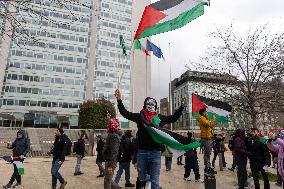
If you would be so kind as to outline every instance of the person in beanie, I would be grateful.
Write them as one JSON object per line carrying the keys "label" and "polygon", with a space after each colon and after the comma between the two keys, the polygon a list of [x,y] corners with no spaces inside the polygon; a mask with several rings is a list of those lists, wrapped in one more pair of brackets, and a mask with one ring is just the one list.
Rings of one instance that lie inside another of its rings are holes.
{"label": "person in beanie", "polygon": [[124,169],[125,172],[125,181],[126,179],[125,187],[134,187],[135,185],[130,182],[130,165],[134,152],[133,145],[131,140],[132,136],[132,132],[131,130],[127,130],[123,136],[122,136],[120,145],[118,158],[119,164],[119,168],[116,175],[115,180],[115,181],[118,185],[120,179]]}
{"label": "person in beanie", "polygon": [[260,141],[261,140],[258,139],[263,137],[259,132],[257,128],[252,128],[250,132],[250,136],[248,139],[247,146],[248,150],[250,153],[249,160],[250,158],[250,166],[252,173],[253,178],[255,187],[255,189],[260,189],[259,180],[259,171],[262,174],[264,182],[264,189],[269,189],[270,187],[268,176],[268,167],[270,166],[271,162],[271,157],[267,145]]}
{"label": "person in beanie", "polygon": [[215,173],[212,169],[210,163],[210,157],[212,149],[212,129],[216,124],[216,119],[214,114],[213,117],[211,121],[208,120],[208,116],[207,113],[206,108],[202,108],[204,109],[200,109],[199,112],[200,116],[196,119],[199,123],[201,132],[200,135],[202,145],[204,148],[204,163],[205,167],[204,171],[206,174],[210,174]]}
{"label": "person in beanie", "polygon": [[[199,167],[198,162],[197,153],[196,149],[194,149],[187,151],[185,154],[185,164],[184,168],[185,168],[184,180],[189,181],[191,181],[190,175],[191,169],[193,169],[195,177],[195,182],[203,182],[202,178],[201,180],[200,178]],[[189,132],[187,133],[188,139],[188,143],[192,143],[195,139],[194,136],[194,132]]]}
{"label": "person in beanie", "polygon": [[107,129],[108,135],[106,139],[106,142],[104,146],[103,153],[105,161],[105,170],[104,185],[104,189],[119,189],[122,188],[118,186],[112,179],[113,179],[114,171],[116,167],[118,154],[119,154],[120,140],[120,134],[119,129],[120,131],[119,123],[118,119],[114,118],[112,118],[108,113],[107,117],[108,121],[108,127]]}
{"label": "person in beanie", "polygon": [[[12,144],[8,143],[7,147],[8,149],[12,149],[13,154],[13,158],[14,158],[22,162],[23,162],[25,157],[30,150],[30,143],[29,139],[25,137],[25,133],[23,130],[19,130],[17,133],[17,137],[13,143]],[[2,187],[6,189],[11,188],[13,183],[16,179],[16,181],[17,182],[13,187],[14,188],[21,186],[21,176],[18,171],[17,167],[13,162],[14,170],[13,175],[12,175],[10,180],[8,184]]]}
{"label": "person in beanie", "polygon": [[247,171],[246,167],[249,153],[247,150],[246,144],[245,141],[245,129],[241,128],[240,128],[236,130],[235,135],[234,146],[235,152],[234,150],[235,156],[235,162],[238,168],[237,171],[238,185],[238,189],[244,189],[247,181]]}
{"label": "person in beanie", "polygon": [[[268,142],[267,140],[267,145],[270,150],[273,151],[278,154],[277,170],[277,174],[279,174],[282,179],[281,180],[283,187],[283,189],[284,189],[284,153],[284,128],[280,129],[277,138],[273,132],[270,132],[268,138],[269,136]],[[277,185],[280,185],[281,187],[281,183]]]}
{"label": "person in beanie", "polygon": [[59,170],[63,164],[63,163],[65,160],[65,140],[63,136],[64,135],[64,131],[62,128],[58,128],[54,130],[55,138],[55,139],[52,150],[53,158],[51,170],[52,180],[52,189],[56,189],[58,179],[61,184],[59,188],[60,189],[64,189],[67,183],[67,182],[62,176],[59,172]]}
{"label": "person in beanie", "polygon": [[80,170],[81,163],[83,158],[84,158],[85,154],[85,141],[86,137],[85,134],[81,134],[80,138],[78,140],[76,146],[77,144],[77,148],[75,154],[76,152],[77,162],[75,168],[74,176],[80,175],[83,174]]}
{"label": "person in beanie", "polygon": [[103,154],[103,150],[105,142],[105,140],[102,135],[99,135],[98,138],[96,150],[97,151],[96,164],[98,165],[100,173],[97,177],[104,177],[105,173],[105,170],[103,166],[104,158]]}
{"label": "person in beanie", "polygon": [[157,103],[155,99],[148,97],[144,100],[144,104],[143,108],[140,113],[133,113],[126,110],[122,102],[121,98],[121,94],[118,89],[114,92],[117,99],[118,107],[120,114],[125,118],[136,123],[138,128],[137,134],[138,136],[138,145],[137,162],[138,176],[140,182],[144,182],[147,188],[156,189],[160,189],[160,181],[159,181],[161,165],[161,144],[155,142],[147,130],[145,126],[146,122],[151,122],[154,117],[158,115],[160,122],[159,127],[163,127],[164,125],[176,122],[182,114],[182,112],[186,103],[186,99],[182,98],[181,105],[172,116],[164,116],[157,113]]}

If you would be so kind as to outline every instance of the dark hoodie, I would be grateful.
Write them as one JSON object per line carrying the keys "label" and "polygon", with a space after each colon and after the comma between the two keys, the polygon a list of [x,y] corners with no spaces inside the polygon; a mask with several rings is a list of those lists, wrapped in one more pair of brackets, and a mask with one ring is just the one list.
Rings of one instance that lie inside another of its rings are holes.
{"label": "dark hoodie", "polygon": [[235,157],[237,165],[239,163],[246,163],[248,158],[249,152],[247,150],[245,142],[245,129],[241,128],[238,128],[235,133],[235,137],[236,137],[234,141]]}
{"label": "dark hoodie", "polygon": [[[118,100],[118,108],[121,115],[125,118],[136,123],[138,128],[137,137],[138,135],[138,149],[142,150],[157,151],[161,151],[161,145],[153,140],[149,133],[143,124],[143,121],[140,113],[132,113],[126,110],[122,102],[122,100]],[[175,115],[169,116],[159,115],[159,117],[161,121],[159,126],[162,127],[166,124],[168,124],[173,123],[177,121],[181,115],[183,110],[183,106],[179,106],[181,107],[173,114]],[[144,105],[145,107],[145,103],[144,101]]]}
{"label": "dark hoodie", "polygon": [[11,147],[8,148],[11,149],[12,149],[13,153],[13,157],[18,157],[22,155],[26,156],[27,154],[30,150],[30,143],[29,139],[25,137],[25,132],[22,130],[21,130],[17,132],[17,136],[19,132],[20,133],[22,134],[22,138],[15,138],[17,139],[13,142]]}

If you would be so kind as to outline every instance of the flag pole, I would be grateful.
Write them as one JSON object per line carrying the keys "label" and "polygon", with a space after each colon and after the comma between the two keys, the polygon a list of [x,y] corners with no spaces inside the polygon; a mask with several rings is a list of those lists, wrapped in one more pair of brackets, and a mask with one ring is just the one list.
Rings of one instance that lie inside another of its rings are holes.
{"label": "flag pole", "polygon": [[146,58],[146,65],[145,63],[146,67],[146,98],[148,95],[148,69],[147,56],[145,56]]}
{"label": "flag pole", "polygon": [[[172,99],[171,94],[172,94],[171,90],[172,86],[171,84],[172,78],[171,61],[170,63],[171,57],[170,59],[171,55],[171,45],[169,42],[169,59],[168,57],[169,61],[170,69],[169,67],[170,71],[170,76],[169,91],[169,104],[170,102],[169,106],[170,110],[170,115],[172,115]],[[170,130],[173,131],[173,125],[171,122],[170,126]]]}

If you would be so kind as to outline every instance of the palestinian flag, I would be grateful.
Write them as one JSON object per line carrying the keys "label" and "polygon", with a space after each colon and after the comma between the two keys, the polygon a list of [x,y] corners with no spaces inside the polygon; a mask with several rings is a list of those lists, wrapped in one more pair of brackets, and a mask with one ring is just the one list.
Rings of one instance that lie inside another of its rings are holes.
{"label": "palestinian flag", "polygon": [[204,14],[204,6],[209,2],[202,0],[161,0],[145,7],[144,11],[137,30],[134,39],[139,39],[166,32],[180,28],[200,16]]}
{"label": "palestinian flag", "polygon": [[137,49],[138,49],[144,52],[146,56],[150,56],[149,52],[141,43],[139,39],[138,39],[134,41],[134,48]]}
{"label": "palestinian flag", "polygon": [[13,164],[15,164],[17,168],[19,175],[24,175],[24,166],[23,162],[19,161],[14,161]]}
{"label": "palestinian flag", "polygon": [[215,100],[207,98],[204,97],[196,94],[192,94],[192,116],[196,118],[197,118],[201,115],[199,115],[199,110],[203,108],[206,108],[207,110],[209,119],[211,119],[213,114],[217,115],[216,116],[216,120],[219,122],[228,122],[230,121],[228,116],[229,116],[232,110],[232,108],[228,103]]}
{"label": "palestinian flag", "polygon": [[161,121],[158,114],[154,117],[152,118],[151,122],[147,120],[147,119],[143,113],[144,112],[141,112],[141,116],[145,127],[148,132],[151,136],[155,142],[162,144],[167,145],[170,151],[177,157],[183,154],[187,151],[196,148],[200,147],[201,143],[199,141],[195,141],[190,143],[188,143],[188,138],[181,135],[159,127],[159,125]]}

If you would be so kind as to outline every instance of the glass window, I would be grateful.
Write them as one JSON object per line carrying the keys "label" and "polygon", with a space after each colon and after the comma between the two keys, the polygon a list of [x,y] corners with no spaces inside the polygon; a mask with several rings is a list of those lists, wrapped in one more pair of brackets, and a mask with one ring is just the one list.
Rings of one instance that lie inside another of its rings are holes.
{"label": "glass window", "polygon": [[65,84],[70,85],[74,85],[74,80],[72,79],[65,79]]}
{"label": "glass window", "polygon": [[42,101],[41,103],[41,107],[47,107],[48,102],[46,101]]}
{"label": "glass window", "polygon": [[16,74],[12,74],[11,80],[12,79],[13,80],[17,80],[17,75]]}
{"label": "glass window", "polygon": [[26,100],[19,100],[19,106],[25,106],[26,102]]}
{"label": "glass window", "polygon": [[14,100],[12,99],[7,99],[7,105],[13,105],[14,104]]}
{"label": "glass window", "polygon": [[36,106],[37,105],[37,101],[30,101],[30,106]]}
{"label": "glass window", "polygon": [[29,81],[29,76],[27,75],[23,75],[23,80],[25,81]]}

